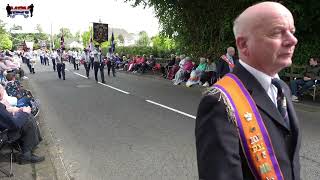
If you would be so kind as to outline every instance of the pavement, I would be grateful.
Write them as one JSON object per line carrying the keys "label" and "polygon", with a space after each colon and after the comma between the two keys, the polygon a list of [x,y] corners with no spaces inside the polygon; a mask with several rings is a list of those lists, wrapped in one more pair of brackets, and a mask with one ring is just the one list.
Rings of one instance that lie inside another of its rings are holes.
{"label": "pavement", "polygon": [[[41,106],[40,122],[42,131],[45,137],[45,141],[37,150],[39,154],[46,156],[46,162],[33,165],[20,165],[14,164],[15,179],[60,179],[91,180],[109,179],[114,180],[131,179],[135,180],[152,179],[197,180],[197,170],[194,137],[194,120],[198,105],[204,88],[200,87],[188,88],[184,86],[173,86],[171,82],[153,74],[140,75],[129,73],[119,72],[115,78],[106,76],[106,85],[94,82],[91,70],[91,80],[83,77],[85,73],[82,65],[79,71],[73,71],[72,66],[67,63],[66,81],[57,79],[57,73],[52,71],[51,67],[38,65],[36,69],[36,74],[32,75],[27,74],[29,78],[28,82],[36,97],[40,98]],[[320,113],[320,102],[307,102],[295,104],[298,115],[300,119],[303,139],[301,153],[301,163],[302,167],[301,174],[303,180],[318,180],[320,172],[320,123],[319,119]]]}
{"label": "pavement", "polygon": [[[48,133],[48,128],[43,120],[43,114],[41,110],[37,119],[40,123],[40,130],[44,140],[39,144],[37,149],[33,153],[41,156],[45,156],[45,161],[35,164],[25,164],[21,165],[17,163],[13,162],[13,171],[14,177],[8,177],[4,174],[0,172],[0,179],[7,180],[11,179],[20,180],[56,180],[58,179],[55,167],[54,168],[53,160],[54,154],[49,150],[54,149],[49,145],[52,144],[50,135]],[[10,156],[6,147],[2,151],[3,155],[0,158],[0,167],[4,169],[9,171],[10,167],[9,165],[10,160]],[[29,84],[27,80],[23,80],[23,86],[27,89],[32,89]]]}

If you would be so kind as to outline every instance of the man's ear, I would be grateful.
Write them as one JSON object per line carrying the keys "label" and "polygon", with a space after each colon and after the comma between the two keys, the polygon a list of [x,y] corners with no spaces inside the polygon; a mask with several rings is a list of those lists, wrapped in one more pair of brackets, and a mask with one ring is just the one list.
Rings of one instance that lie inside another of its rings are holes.
{"label": "man's ear", "polygon": [[242,36],[236,38],[236,44],[239,52],[244,55],[247,56],[249,55],[247,40],[247,38],[245,37],[240,37]]}

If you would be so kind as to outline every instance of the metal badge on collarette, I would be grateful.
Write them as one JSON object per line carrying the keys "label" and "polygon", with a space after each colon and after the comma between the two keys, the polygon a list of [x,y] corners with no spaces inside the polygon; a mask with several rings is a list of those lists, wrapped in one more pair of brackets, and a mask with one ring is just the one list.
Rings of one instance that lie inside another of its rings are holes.
{"label": "metal badge on collarette", "polygon": [[285,98],[284,98],[282,102],[282,106],[285,107],[287,107],[287,102]]}
{"label": "metal badge on collarette", "polygon": [[252,113],[246,112],[244,115],[244,116],[247,121],[251,121],[252,119]]}

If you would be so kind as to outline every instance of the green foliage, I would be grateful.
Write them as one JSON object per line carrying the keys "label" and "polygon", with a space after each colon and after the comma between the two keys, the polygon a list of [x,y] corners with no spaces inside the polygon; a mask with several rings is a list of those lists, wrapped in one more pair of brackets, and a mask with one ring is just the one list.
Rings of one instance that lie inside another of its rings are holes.
{"label": "green foliage", "polygon": [[119,44],[123,45],[124,43],[124,38],[122,34],[119,34],[117,38],[119,43]]}
{"label": "green foliage", "polygon": [[[162,28],[161,34],[169,37],[173,37],[176,43],[177,50],[181,53],[185,53],[194,56],[213,55],[218,58],[224,52],[227,46],[235,46],[234,36],[232,32],[233,20],[246,8],[253,4],[262,1],[254,0],[197,0],[186,0],[182,1],[174,0],[123,0],[129,2],[134,6],[140,5],[153,7]],[[306,62],[310,55],[314,55],[319,56],[319,47],[317,50],[320,40],[318,33],[320,30],[319,21],[320,23],[320,1],[316,0],[301,1],[293,0],[287,0],[281,1],[293,14],[297,31],[296,35],[299,41],[295,54],[295,62],[300,63]]]}
{"label": "green foliage", "polygon": [[90,41],[90,34],[91,30],[89,28],[89,31],[87,31],[83,32],[81,36],[82,38],[82,42],[85,48],[86,47],[89,45]]}
{"label": "green foliage", "polygon": [[138,37],[139,35],[138,39],[135,44],[137,45],[135,46],[145,47],[149,46],[151,41],[150,42],[150,38],[149,38],[147,33],[148,32],[143,31],[139,32]]}
{"label": "green foliage", "polygon": [[9,35],[2,33],[4,34],[0,34],[0,50],[11,50],[12,48],[12,41],[10,39]]}
{"label": "green foliage", "polygon": [[[120,46],[116,47],[116,53],[118,53],[120,55],[128,55],[126,54],[133,55],[144,55],[142,54],[150,55],[152,54],[153,56],[161,58],[170,57],[170,54],[175,53],[174,50],[166,50],[156,49],[152,47],[148,46],[150,47],[132,46]],[[106,50],[103,51],[107,51],[107,48]]]}
{"label": "green foliage", "polygon": [[153,48],[158,49],[156,50],[169,51],[174,50],[176,45],[175,44],[174,40],[167,37],[162,36],[158,35],[155,36],[151,39]]}
{"label": "green foliage", "polygon": [[6,28],[5,30],[5,25],[7,24],[3,23],[3,22],[0,18],[0,34],[4,34],[7,33]]}

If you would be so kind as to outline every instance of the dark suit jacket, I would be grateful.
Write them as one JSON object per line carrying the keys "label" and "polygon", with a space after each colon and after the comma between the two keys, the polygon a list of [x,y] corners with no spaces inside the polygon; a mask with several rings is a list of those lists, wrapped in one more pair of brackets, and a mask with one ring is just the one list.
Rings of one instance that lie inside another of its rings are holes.
{"label": "dark suit jacket", "polygon": [[[208,95],[204,96],[199,105],[196,121],[196,126],[195,130],[197,155],[199,178],[207,180],[253,180],[254,177],[249,168],[246,160],[241,148],[236,125],[228,120],[226,112],[226,107],[222,101],[218,101],[220,95]],[[287,105],[290,120],[291,128],[287,127],[281,115],[274,104],[256,78],[253,76],[242,66],[239,63],[233,72],[243,83],[255,101],[265,125],[269,133],[277,159],[285,180],[300,180],[300,168],[299,155],[301,136],[299,130],[299,126],[298,119],[291,100],[290,91],[287,85],[285,95],[288,101]]]}
{"label": "dark suit jacket", "polygon": [[[217,76],[218,78],[222,78],[225,75],[230,72],[229,64],[221,58],[217,61],[216,67],[217,65],[216,69],[217,67]],[[233,57],[233,60],[236,67],[239,63],[238,64],[238,59],[237,59]]]}

